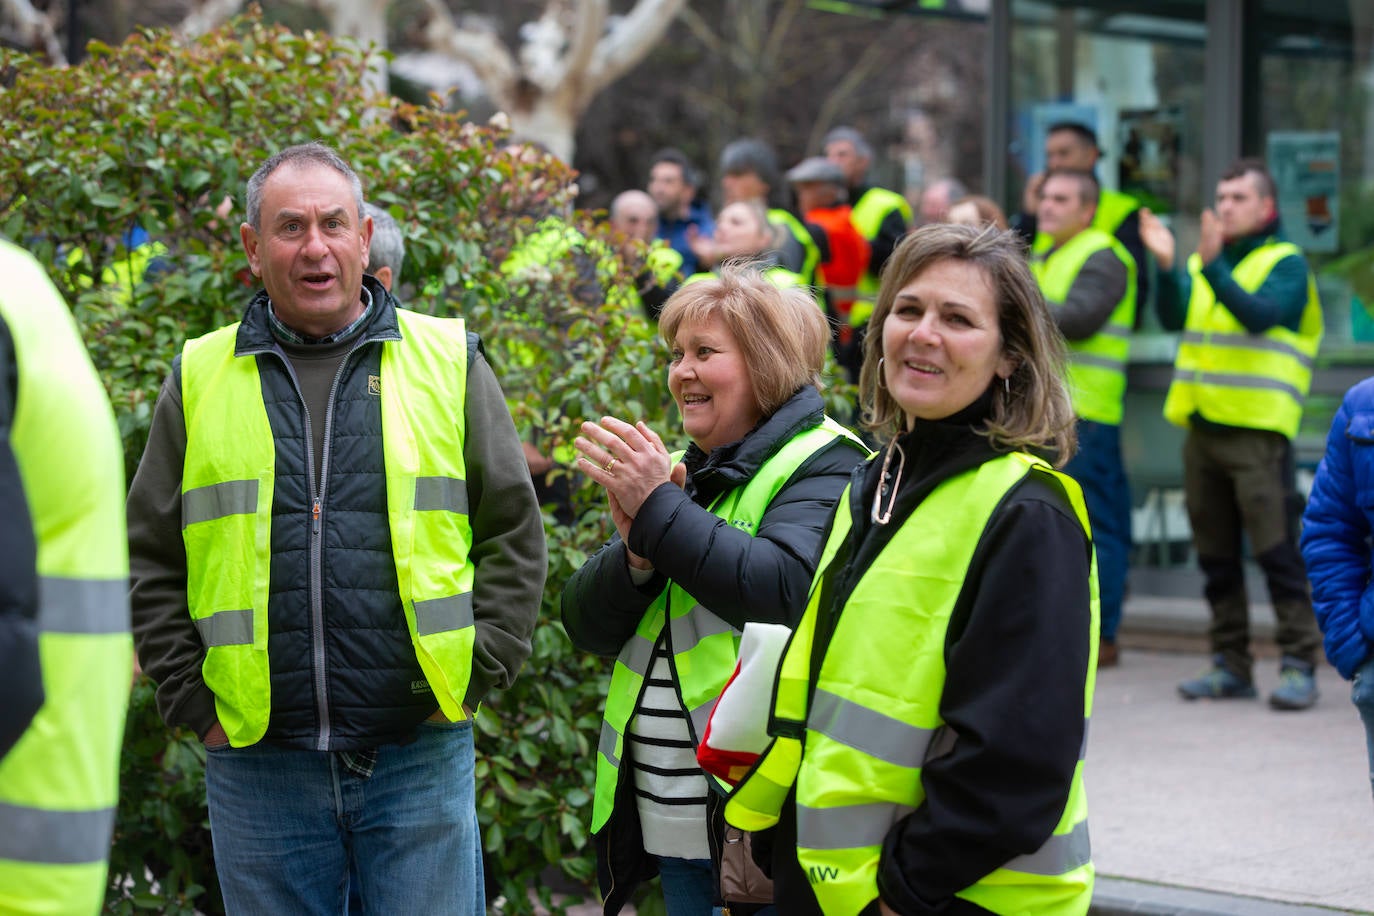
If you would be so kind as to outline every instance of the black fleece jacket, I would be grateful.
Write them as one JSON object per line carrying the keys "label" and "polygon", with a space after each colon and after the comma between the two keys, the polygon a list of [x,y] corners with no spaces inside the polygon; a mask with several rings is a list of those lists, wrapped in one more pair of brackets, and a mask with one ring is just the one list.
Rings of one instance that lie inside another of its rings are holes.
{"label": "black fleece jacket", "polygon": [[[837,439],[804,462],[770,503],[753,537],[705,509],[719,495],[746,484],[769,457],[799,433],[823,422],[823,402],[817,390],[806,386],[737,442],[716,448],[708,456],[693,444],[682,459],[689,470],[685,490],[667,482],[654,490],[642,506],[630,530],[631,547],[656,566],[652,580],[639,587],[630,578],[624,543],[616,535],[571,577],[562,596],[562,621],[573,643],[581,649],[614,658],[634,632],[646,610],[671,579],[732,626],[741,629],[748,620],[794,624],[800,619],[824,536],[842,490],[866,455],[847,440]],[[658,863],[644,851],[629,778],[621,780],[611,818],[595,838],[604,913],[618,913],[639,883],[656,875]],[[707,802],[708,835],[715,850],[723,828],[721,797],[713,794]]]}
{"label": "black fleece jacket", "polygon": [[[889,830],[881,854],[877,886],[884,902],[903,915],[984,913],[983,909],[953,895],[1017,856],[1037,850],[1051,834],[1062,814],[1084,736],[1084,686],[1088,677],[1090,621],[1089,584],[1090,543],[1055,478],[1034,472],[1012,490],[993,515],[977,547],[951,619],[945,642],[946,683],[938,708],[954,737],[952,748],[922,766],[925,802]],[[876,459],[855,475],[851,536],[830,568],[826,605],[837,612],[876,556],[936,485],[950,476],[978,466],[997,455],[987,439],[974,431],[988,413],[988,394],[962,413],[938,422],[921,421],[899,440],[907,458],[890,524],[878,527],[869,518],[882,460]],[[755,845],[755,857],[771,857],[778,911],[789,915],[821,913],[796,857],[795,799],[790,797],[778,826]],[[834,618],[821,617],[817,632],[817,658],[833,633]],[[863,912],[877,914],[877,899]]]}

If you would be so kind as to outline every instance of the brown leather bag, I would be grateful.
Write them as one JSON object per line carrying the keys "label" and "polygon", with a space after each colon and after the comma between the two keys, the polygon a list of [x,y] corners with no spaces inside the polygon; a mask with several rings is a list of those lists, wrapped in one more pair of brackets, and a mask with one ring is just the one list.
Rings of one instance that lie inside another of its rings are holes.
{"label": "brown leather bag", "polygon": [[726,903],[759,903],[764,904],[773,902],[773,881],[765,876],[753,859],[751,845],[751,833],[727,824],[724,832],[720,868],[720,887],[722,898]]}

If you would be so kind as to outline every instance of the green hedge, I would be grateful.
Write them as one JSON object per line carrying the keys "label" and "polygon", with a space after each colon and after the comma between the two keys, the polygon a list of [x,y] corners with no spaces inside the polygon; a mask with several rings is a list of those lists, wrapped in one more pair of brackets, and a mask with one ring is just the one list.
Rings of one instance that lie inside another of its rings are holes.
{"label": "green hedge", "polygon": [[[631,306],[578,304],[562,264],[510,291],[495,266],[531,227],[531,217],[568,203],[573,176],[557,161],[527,150],[512,154],[502,131],[429,108],[367,97],[361,83],[368,54],[318,33],[293,34],[249,16],[188,44],[164,32],[143,32],[117,48],[94,45],[82,66],[54,71],[9,51],[0,51],[0,233],[33,250],[71,304],[116,410],[131,474],[143,448],[157,391],[183,341],[236,319],[251,292],[238,236],[245,180],[272,150],[315,138],[337,147],[362,175],[369,199],[388,207],[407,236],[403,289],[428,293],[404,298],[413,308],[461,316],[485,339],[521,429],[541,428],[554,445],[575,435],[577,421],[609,412],[641,418],[670,433],[663,349]],[[606,663],[573,650],[557,618],[561,583],[609,533],[598,494],[585,483],[574,491],[578,522],[569,529],[546,517],[551,563],[533,654],[515,687],[490,699],[479,715],[478,807],[488,851],[510,912],[529,912],[528,888],[549,897],[541,874],[552,866],[580,887],[593,884],[594,868],[587,832]],[[191,734],[168,734],[154,710],[151,685],[141,681],[134,689],[126,736],[108,902],[110,911],[213,912],[220,911],[203,802],[203,750]],[[167,247],[171,270],[128,292],[103,284],[107,269],[127,255],[119,239],[135,222]],[[517,339],[542,356],[522,364],[501,359]],[[218,220],[212,209],[228,193],[236,198],[233,215]],[[537,323],[505,319],[512,300]],[[610,242],[578,216],[594,246]]]}

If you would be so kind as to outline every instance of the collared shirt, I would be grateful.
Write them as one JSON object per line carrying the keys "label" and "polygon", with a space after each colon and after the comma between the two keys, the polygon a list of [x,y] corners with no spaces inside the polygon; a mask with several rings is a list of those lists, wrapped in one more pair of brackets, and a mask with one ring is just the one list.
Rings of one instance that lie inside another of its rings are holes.
{"label": "collared shirt", "polygon": [[365,307],[358,317],[343,328],[322,337],[312,337],[302,334],[284,323],[280,320],[270,299],[268,301],[268,321],[273,334],[279,341],[301,345],[326,345],[336,343],[351,337],[366,324],[372,314],[373,300],[369,290],[364,285],[361,289],[361,299]]}

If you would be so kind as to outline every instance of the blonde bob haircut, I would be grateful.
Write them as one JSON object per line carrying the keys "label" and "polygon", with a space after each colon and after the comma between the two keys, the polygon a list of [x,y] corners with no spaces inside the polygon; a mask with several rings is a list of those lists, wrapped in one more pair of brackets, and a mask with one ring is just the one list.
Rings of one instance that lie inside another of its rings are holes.
{"label": "blonde bob haircut", "polygon": [[820,387],[820,377],[830,337],[827,321],[806,287],[781,288],[769,281],[757,266],[748,262],[731,261],[724,264],[718,277],[693,281],[682,286],[667,302],[659,318],[659,333],[671,350],[675,345],[675,339],[681,327],[719,319],[732,335],[741,352],[762,415],[767,418],[803,386]]}
{"label": "blonde bob haircut", "polygon": [[885,439],[905,431],[906,415],[881,382],[879,362],[883,354],[883,326],[898,293],[930,266],[950,259],[974,265],[987,277],[996,296],[1003,355],[1009,357],[1014,368],[1005,386],[994,376],[991,414],[980,431],[1001,451],[1025,450],[1040,453],[1060,468],[1071,458],[1076,448],[1075,415],[1065,381],[1066,347],[1040,290],[1029,269],[1024,245],[1014,232],[988,227],[934,223],[917,229],[904,238],[884,266],[874,311],[868,323],[859,382],[865,426]]}

